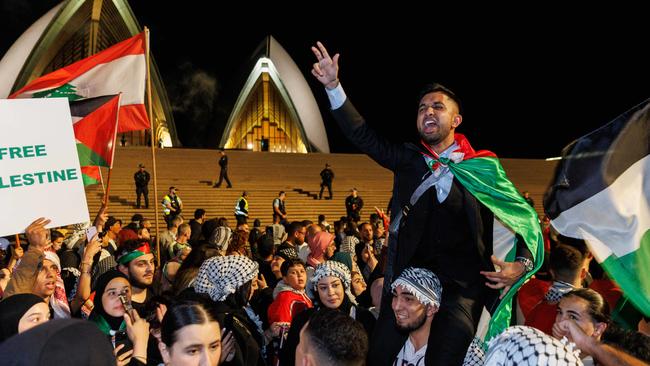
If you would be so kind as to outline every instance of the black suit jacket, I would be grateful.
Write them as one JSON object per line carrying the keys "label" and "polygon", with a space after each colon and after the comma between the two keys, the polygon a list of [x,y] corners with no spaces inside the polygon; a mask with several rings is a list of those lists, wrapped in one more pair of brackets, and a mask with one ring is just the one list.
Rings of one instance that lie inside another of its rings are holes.
{"label": "black suit jacket", "polygon": [[[430,171],[422,155],[425,151],[423,147],[411,143],[399,144],[392,143],[372,130],[348,99],[342,106],[332,112],[344,134],[361,150],[382,166],[394,172],[391,220],[408,203],[412,194]],[[482,204],[454,178],[454,184],[460,193],[470,241],[476,251],[470,255],[477,256],[478,269],[463,267],[459,258],[445,257],[446,265],[442,267],[449,273],[437,273],[443,284],[443,297],[450,294],[449,290],[462,292],[469,286],[474,286],[470,290],[471,296],[489,307],[496,297],[497,292],[486,290],[487,296],[477,296],[484,288],[483,281],[476,283],[475,279],[480,276],[479,270],[495,271],[490,258],[493,252],[492,237],[494,216],[490,210]],[[381,312],[391,312],[384,318],[381,314],[379,319],[393,319],[390,303],[390,284],[403,270],[417,260],[418,245],[434,246],[434,243],[426,243],[425,230],[430,223],[431,210],[437,209],[431,204],[435,192],[428,190],[409,212],[400,230],[398,239],[391,237],[389,241],[388,259],[385,271],[384,292]],[[378,341],[384,351],[380,361],[374,360],[376,364],[392,364],[394,358],[403,344],[403,339],[397,339],[386,333],[376,334],[383,328],[390,334],[391,324],[378,324],[377,330],[373,336],[372,344]],[[532,259],[531,253],[521,240],[516,254]],[[459,273],[469,271],[476,276],[470,284]]]}

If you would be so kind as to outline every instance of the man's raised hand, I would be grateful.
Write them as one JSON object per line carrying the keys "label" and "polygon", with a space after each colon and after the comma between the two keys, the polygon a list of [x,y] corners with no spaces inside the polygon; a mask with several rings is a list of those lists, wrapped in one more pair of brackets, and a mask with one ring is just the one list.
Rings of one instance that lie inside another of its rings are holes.
{"label": "man's raised hand", "polygon": [[334,89],[339,85],[338,74],[339,67],[338,65],[339,55],[338,53],[331,57],[324,46],[321,42],[317,42],[316,47],[312,46],[312,51],[318,61],[313,64],[312,73],[327,89]]}
{"label": "man's raised hand", "polygon": [[48,230],[44,228],[52,221],[41,217],[33,222],[27,227],[25,232],[29,243],[31,248],[40,249],[38,250],[42,251],[50,244],[47,238],[47,234]]}

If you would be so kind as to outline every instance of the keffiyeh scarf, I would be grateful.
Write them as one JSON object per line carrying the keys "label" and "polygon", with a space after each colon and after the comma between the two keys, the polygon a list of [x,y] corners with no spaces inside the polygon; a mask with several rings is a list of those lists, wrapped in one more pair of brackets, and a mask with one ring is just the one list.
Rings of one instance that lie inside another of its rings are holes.
{"label": "keffiyeh scarf", "polygon": [[405,269],[395,281],[391,285],[391,290],[394,291],[397,286],[403,287],[410,293],[416,297],[423,305],[430,305],[438,307],[440,306],[442,287],[440,282],[436,275],[428,269],[410,267]]}
{"label": "keffiyeh scarf", "polygon": [[61,267],[60,261],[58,255],[54,252],[45,250],[44,255],[45,259],[52,261],[57,266],[57,270],[55,290],[50,299],[50,303],[54,312],[54,318],[58,319],[71,318],[71,313],[67,298],[64,283],[60,275]]}
{"label": "keffiyeh scarf", "polygon": [[497,365],[501,366],[512,365],[552,365],[563,366],[584,365],[578,356],[580,352],[573,343],[568,343],[566,339],[560,340],[554,338],[535,328],[524,326],[514,326],[507,329],[502,333],[490,341],[488,350],[485,361],[485,365]]}
{"label": "keffiyeh scarf", "polygon": [[573,290],[575,289],[571,284],[561,281],[554,281],[552,285],[549,289],[545,296],[545,301],[552,303],[558,303],[562,297]]}
{"label": "keffiyeh scarf", "polygon": [[310,281],[312,283],[314,292],[317,293],[319,280],[325,277],[336,277],[340,279],[344,287],[345,293],[353,304],[357,305],[356,299],[351,292],[351,274],[348,268],[340,262],[330,260],[322,263],[317,266]]}
{"label": "keffiyeh scarf", "polygon": [[208,294],[213,301],[224,301],[228,295],[235,293],[239,287],[254,279],[258,274],[258,264],[247,257],[239,255],[234,256],[212,257],[204,262],[200,268],[193,286],[197,293],[201,293]]}

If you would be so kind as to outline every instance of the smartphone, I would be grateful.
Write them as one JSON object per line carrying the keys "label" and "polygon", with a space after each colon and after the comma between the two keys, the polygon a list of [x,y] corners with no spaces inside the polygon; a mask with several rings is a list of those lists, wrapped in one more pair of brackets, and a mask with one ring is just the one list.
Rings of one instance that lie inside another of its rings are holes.
{"label": "smartphone", "polygon": [[125,310],[132,322],[134,320],[131,315],[131,311],[133,311],[133,308],[131,302],[127,300],[126,296],[123,294],[118,295],[118,296]]}
{"label": "smartphone", "polygon": [[114,341],[114,348],[117,348],[119,345],[124,344],[124,347],[119,351],[118,356],[128,351],[133,349],[133,345],[126,332],[124,331],[120,331],[115,334]]}
{"label": "smartphone", "polygon": [[95,226],[91,226],[86,229],[86,234],[87,240],[89,243],[92,239],[97,233],[97,229]]}

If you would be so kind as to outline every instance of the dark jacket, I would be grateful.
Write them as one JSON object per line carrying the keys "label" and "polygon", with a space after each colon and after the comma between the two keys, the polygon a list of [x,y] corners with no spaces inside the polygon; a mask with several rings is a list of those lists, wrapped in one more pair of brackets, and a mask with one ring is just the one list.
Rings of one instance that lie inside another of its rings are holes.
{"label": "dark jacket", "polygon": [[220,158],[218,163],[222,170],[223,169],[227,169],[228,165],[228,159],[227,155],[225,155]]}
{"label": "dark jacket", "polygon": [[222,363],[225,365],[239,365],[258,366],[265,365],[260,349],[264,341],[256,330],[256,326],[242,309],[235,309],[222,302],[218,302],[215,306],[218,323],[228,331],[232,331],[236,341],[235,349],[236,349],[235,357],[232,361]]}
{"label": "dark jacket", "polygon": [[334,172],[330,169],[328,168],[326,168],[322,170],[320,174],[322,181],[323,185],[324,184],[332,183],[332,181],[334,178]]}
{"label": "dark jacket", "polygon": [[134,175],[134,179],[136,186],[142,188],[147,186],[150,180],[150,174],[146,171],[137,171]]}
{"label": "dark jacket", "polygon": [[[394,278],[409,266],[424,266],[434,271],[440,278],[443,288],[443,297],[452,295],[470,299],[478,305],[491,305],[499,293],[486,289],[485,280],[478,271],[495,271],[490,258],[493,252],[492,244],[493,214],[454,178],[450,194],[443,203],[438,203],[434,188],[425,192],[403,220],[398,237],[390,236],[388,258],[385,273],[385,282],[380,319],[394,322],[390,302],[389,288]],[[369,127],[348,99],[341,107],[333,111],[334,116],[346,136],[361,150],[382,166],[394,172],[391,220],[408,204],[412,194],[430,172],[422,155],[428,153],[424,147],[410,143],[400,144],[391,143]],[[380,359],[370,359],[370,364],[389,365],[403,344],[403,340],[397,339],[391,323],[380,326],[378,321],[378,328],[371,340],[371,350],[381,349],[385,351]],[[523,242],[518,248],[517,255],[533,258]],[[468,316],[473,323],[479,322],[474,314]],[[453,217],[446,215],[447,211],[453,213]],[[454,244],[462,244],[461,248]]]}

